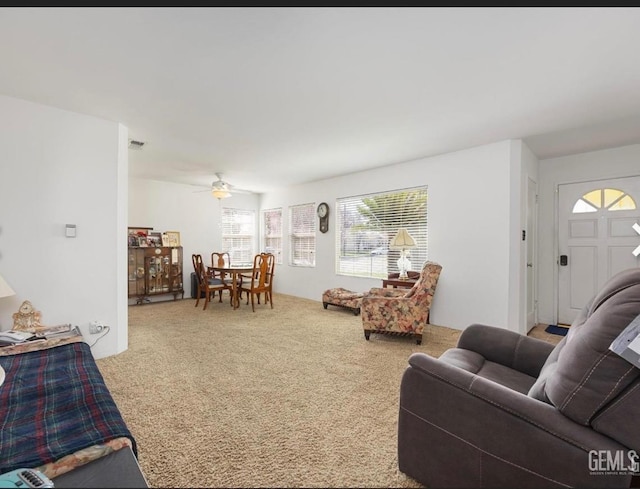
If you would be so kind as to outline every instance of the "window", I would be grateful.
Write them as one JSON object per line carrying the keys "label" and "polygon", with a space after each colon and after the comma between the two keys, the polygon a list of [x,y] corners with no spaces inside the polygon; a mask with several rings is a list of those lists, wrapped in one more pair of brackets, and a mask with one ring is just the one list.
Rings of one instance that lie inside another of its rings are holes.
{"label": "window", "polygon": [[605,188],[603,189],[598,189],[588,192],[576,201],[572,211],[574,214],[596,212],[600,209],[608,211],[631,210],[636,209],[636,204],[632,197],[620,190],[611,188]]}
{"label": "window", "polygon": [[222,249],[229,253],[231,263],[235,265],[243,263],[253,263],[253,258],[255,254],[254,249],[255,223],[255,212],[251,210],[228,208],[222,208]]}
{"label": "window", "polygon": [[262,223],[263,235],[262,237],[263,251],[274,254],[275,255],[277,264],[282,264],[282,211],[281,207],[276,209],[262,210]]}
{"label": "window", "polygon": [[289,245],[290,250],[289,259],[290,266],[300,266],[315,267],[315,249],[316,245],[315,222],[315,204],[311,203],[289,207]]}
{"label": "window", "polygon": [[363,277],[386,278],[389,272],[398,272],[397,262],[401,251],[389,249],[389,243],[396,234],[399,228],[406,228],[416,242],[416,247],[409,250],[410,270],[420,270],[427,257],[427,186],[389,192],[343,198],[337,201],[336,211],[337,217],[336,272],[341,275],[347,275]]}

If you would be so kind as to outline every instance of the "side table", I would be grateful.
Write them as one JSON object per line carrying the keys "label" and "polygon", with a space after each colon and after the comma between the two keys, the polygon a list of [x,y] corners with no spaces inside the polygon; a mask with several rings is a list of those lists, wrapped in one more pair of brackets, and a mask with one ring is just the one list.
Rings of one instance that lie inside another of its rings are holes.
{"label": "side table", "polygon": [[382,279],[382,287],[386,289],[389,285],[393,288],[412,288],[418,280],[414,279],[408,278],[410,279],[401,280],[397,278]]}

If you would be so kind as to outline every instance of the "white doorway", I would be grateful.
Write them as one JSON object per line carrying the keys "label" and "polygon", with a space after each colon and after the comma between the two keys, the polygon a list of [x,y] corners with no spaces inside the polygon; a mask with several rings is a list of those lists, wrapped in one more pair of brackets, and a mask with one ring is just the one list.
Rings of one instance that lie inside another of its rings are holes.
{"label": "white doorway", "polygon": [[640,177],[620,178],[558,185],[558,323],[570,325],[579,312],[611,276],[627,268],[640,267],[640,256],[636,257],[633,252],[640,243],[640,235],[634,230],[633,225],[640,222]]}

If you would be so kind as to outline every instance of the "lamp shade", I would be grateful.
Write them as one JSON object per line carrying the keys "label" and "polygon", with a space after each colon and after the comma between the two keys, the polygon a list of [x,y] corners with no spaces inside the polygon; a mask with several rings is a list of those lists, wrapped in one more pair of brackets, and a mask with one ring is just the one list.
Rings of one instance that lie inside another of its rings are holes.
{"label": "lamp shade", "polygon": [[390,249],[395,250],[402,250],[408,248],[416,247],[416,243],[414,239],[408,232],[406,228],[400,228],[395,236],[390,243]]}
{"label": "lamp shade", "polygon": [[0,276],[0,298],[5,297],[7,297],[15,295],[15,293],[13,290],[7,283],[1,275]]}

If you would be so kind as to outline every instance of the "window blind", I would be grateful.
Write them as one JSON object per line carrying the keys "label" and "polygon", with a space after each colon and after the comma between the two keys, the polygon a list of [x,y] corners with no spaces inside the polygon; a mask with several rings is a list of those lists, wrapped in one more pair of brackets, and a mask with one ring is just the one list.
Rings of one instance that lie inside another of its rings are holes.
{"label": "window blind", "polygon": [[292,266],[302,266],[315,267],[315,262],[316,235],[315,233],[315,203],[308,203],[289,207],[289,264]]}
{"label": "window blind", "polygon": [[231,263],[234,265],[241,264],[252,264],[255,253],[254,247],[255,237],[255,211],[242,209],[228,208],[222,208],[222,249],[229,253]]}
{"label": "window blind", "polygon": [[347,197],[337,200],[336,211],[337,217],[336,270],[337,274],[363,277],[386,278],[389,272],[398,272],[397,262],[401,251],[389,250],[389,244],[400,228],[406,228],[416,242],[416,247],[409,249],[410,269],[419,271],[427,258],[428,235],[427,230],[427,186],[378,193]]}
{"label": "window blind", "polygon": [[282,208],[275,209],[262,210],[262,225],[263,233],[262,237],[263,249],[266,252],[274,254],[277,264],[282,264]]}

